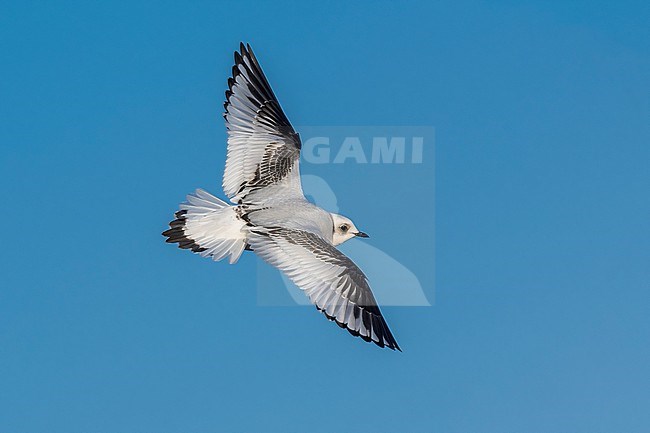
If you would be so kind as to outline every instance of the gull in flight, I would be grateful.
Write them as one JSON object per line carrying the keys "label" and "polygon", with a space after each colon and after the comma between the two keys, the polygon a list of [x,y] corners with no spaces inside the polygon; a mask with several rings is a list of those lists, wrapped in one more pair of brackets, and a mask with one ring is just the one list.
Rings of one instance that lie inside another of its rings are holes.
{"label": "gull in flight", "polygon": [[233,265],[245,250],[250,250],[288,276],[309,298],[312,303],[330,320],[366,341],[395,350],[401,350],[383,318],[365,275],[354,262],[335,247],[354,237],[367,238],[349,218],[326,211],[305,199],[300,180],[299,165],[301,141],[282,109],[249,45],[240,44],[228,83],[224,115],[228,136],[227,157],[223,181],[223,191],[232,204],[227,203],[200,188],[188,196],[164,234],[168,242],[217,261],[227,258]]}

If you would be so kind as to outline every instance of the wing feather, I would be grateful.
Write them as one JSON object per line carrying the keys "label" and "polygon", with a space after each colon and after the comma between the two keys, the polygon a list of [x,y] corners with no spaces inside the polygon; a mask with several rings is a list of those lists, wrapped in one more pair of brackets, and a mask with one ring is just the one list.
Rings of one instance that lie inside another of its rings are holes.
{"label": "wing feather", "polygon": [[329,319],[334,321],[340,326],[347,329],[351,334],[373,342],[381,347],[387,347],[394,350],[400,350],[382,315],[364,274],[350,259],[321,237],[311,232],[281,228],[266,228],[254,227],[249,230],[248,242],[256,254],[269,263],[282,271],[307,294],[311,301]]}
{"label": "wing feather", "polygon": [[232,76],[228,81],[229,88],[226,93],[225,111],[224,115],[228,136],[228,145],[226,166],[223,179],[223,190],[233,203],[245,202],[245,197],[253,192],[271,185],[286,183],[288,188],[283,191],[284,196],[293,194],[303,196],[298,168],[301,143],[299,138],[282,109],[249,45],[240,44],[240,52],[235,52],[235,64],[232,70]]}

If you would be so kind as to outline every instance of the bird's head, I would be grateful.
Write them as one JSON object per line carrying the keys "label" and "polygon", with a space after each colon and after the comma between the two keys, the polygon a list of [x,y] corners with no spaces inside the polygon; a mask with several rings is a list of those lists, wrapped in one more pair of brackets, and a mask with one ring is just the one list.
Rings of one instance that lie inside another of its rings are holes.
{"label": "bird's head", "polygon": [[331,215],[333,222],[333,245],[339,245],[348,240],[354,237],[368,238],[369,236],[357,229],[353,222],[349,219],[341,215],[336,214],[332,213]]}

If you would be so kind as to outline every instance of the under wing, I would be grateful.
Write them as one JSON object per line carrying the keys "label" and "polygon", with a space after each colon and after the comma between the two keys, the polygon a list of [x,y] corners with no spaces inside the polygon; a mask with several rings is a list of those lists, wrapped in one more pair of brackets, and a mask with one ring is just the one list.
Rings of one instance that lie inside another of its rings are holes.
{"label": "under wing", "polygon": [[224,115],[228,136],[227,157],[223,180],[223,190],[233,203],[245,202],[245,197],[252,193],[271,186],[281,186],[283,197],[294,196],[303,197],[298,166],[301,146],[300,140],[283,111],[250,47],[241,43],[240,52],[235,52],[235,64],[228,82],[229,89],[226,93],[225,111]]}
{"label": "under wing", "polygon": [[336,322],[339,326],[347,329],[352,335],[360,337],[366,341],[371,341],[379,346],[401,351],[382,315],[364,274],[349,258],[319,236],[311,232],[281,228],[266,228],[254,227],[249,230],[248,243],[257,255],[286,274],[293,282],[305,292],[311,301],[327,318]]}

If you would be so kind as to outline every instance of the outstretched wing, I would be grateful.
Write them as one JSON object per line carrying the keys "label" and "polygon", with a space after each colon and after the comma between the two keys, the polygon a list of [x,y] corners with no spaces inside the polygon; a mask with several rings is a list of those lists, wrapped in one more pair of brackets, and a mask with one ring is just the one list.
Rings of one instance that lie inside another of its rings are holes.
{"label": "outstretched wing", "polygon": [[283,196],[292,195],[303,195],[299,175],[298,166],[301,144],[300,139],[284,113],[250,47],[241,43],[240,52],[235,52],[235,64],[232,70],[232,76],[228,81],[229,90],[226,91],[225,111],[224,115],[228,136],[228,145],[226,166],[223,179],[223,190],[233,203],[238,203],[252,192],[273,185],[281,185]]}
{"label": "outstretched wing", "polygon": [[363,272],[346,256],[319,236],[311,232],[281,228],[266,228],[254,227],[249,231],[248,242],[256,254],[283,272],[308,295],[312,303],[330,319],[354,335],[383,347],[400,350],[381,313]]}

